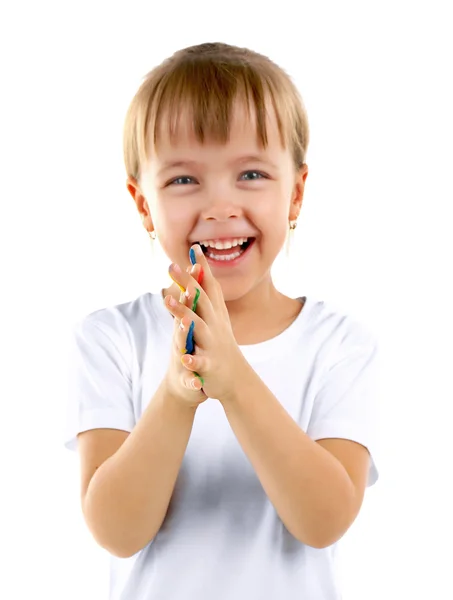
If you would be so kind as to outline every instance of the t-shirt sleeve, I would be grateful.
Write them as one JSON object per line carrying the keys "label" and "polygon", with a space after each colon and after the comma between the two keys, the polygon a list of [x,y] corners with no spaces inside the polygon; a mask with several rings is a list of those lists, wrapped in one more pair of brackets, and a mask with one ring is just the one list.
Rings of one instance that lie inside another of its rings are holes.
{"label": "t-shirt sleeve", "polygon": [[370,464],[367,487],[371,486],[378,480],[378,461],[379,383],[379,346],[375,336],[356,327],[344,338],[332,363],[322,379],[319,391],[316,395],[307,433],[314,440],[329,438],[341,438],[354,441],[366,447],[370,454]]}
{"label": "t-shirt sleeve", "polygon": [[114,330],[111,326],[90,315],[80,321],[73,327],[68,354],[68,391],[65,424],[64,445],[67,449],[76,451],[78,446],[77,434],[84,431],[100,428],[110,428],[131,432],[135,424],[132,395],[131,352],[127,337]]}

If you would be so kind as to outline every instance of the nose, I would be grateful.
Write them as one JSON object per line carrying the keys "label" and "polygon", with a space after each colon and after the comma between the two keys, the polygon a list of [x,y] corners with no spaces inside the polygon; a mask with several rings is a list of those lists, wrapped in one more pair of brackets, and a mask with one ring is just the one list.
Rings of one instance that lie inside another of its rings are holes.
{"label": "nose", "polygon": [[209,198],[206,202],[205,206],[201,211],[203,220],[207,220],[226,221],[231,218],[241,218],[244,212],[242,208],[238,203],[239,202],[233,200],[233,192],[229,191],[221,192],[218,189],[209,195]]}

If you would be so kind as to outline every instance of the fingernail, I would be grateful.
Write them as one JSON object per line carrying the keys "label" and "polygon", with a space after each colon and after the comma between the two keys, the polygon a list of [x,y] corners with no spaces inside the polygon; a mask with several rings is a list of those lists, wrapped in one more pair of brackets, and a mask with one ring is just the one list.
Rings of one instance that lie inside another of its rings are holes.
{"label": "fingernail", "polygon": [[169,300],[169,305],[173,307],[176,307],[177,305],[177,303],[175,299],[171,296]]}
{"label": "fingernail", "polygon": [[172,270],[176,273],[181,274],[181,270],[179,266],[175,263],[172,263],[171,268],[172,266]]}

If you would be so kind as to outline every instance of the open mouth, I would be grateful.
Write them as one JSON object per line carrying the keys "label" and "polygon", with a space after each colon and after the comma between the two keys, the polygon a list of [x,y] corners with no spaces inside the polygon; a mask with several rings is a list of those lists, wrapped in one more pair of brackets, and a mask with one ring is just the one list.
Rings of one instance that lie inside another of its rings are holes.
{"label": "open mouth", "polygon": [[[254,237],[249,237],[243,244],[232,247],[233,248],[222,250],[226,254],[230,253],[231,254],[240,251],[241,253],[246,251],[251,244],[255,239]],[[210,252],[219,252],[215,248],[209,247],[204,246],[199,243],[201,242],[194,242],[200,245],[204,254],[206,255]]]}
{"label": "open mouth", "polygon": [[227,249],[217,249],[200,245],[207,260],[211,267],[223,269],[228,267],[230,268],[235,267],[245,262],[250,254],[256,240],[256,237],[249,237],[243,244]]}

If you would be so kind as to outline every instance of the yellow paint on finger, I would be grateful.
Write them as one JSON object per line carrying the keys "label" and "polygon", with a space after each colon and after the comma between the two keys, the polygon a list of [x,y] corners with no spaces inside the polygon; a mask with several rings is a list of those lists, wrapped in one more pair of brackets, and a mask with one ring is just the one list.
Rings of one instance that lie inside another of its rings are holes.
{"label": "yellow paint on finger", "polygon": [[182,286],[173,278],[171,273],[169,271],[169,274],[171,278],[178,286],[183,293],[186,291],[184,287]]}

